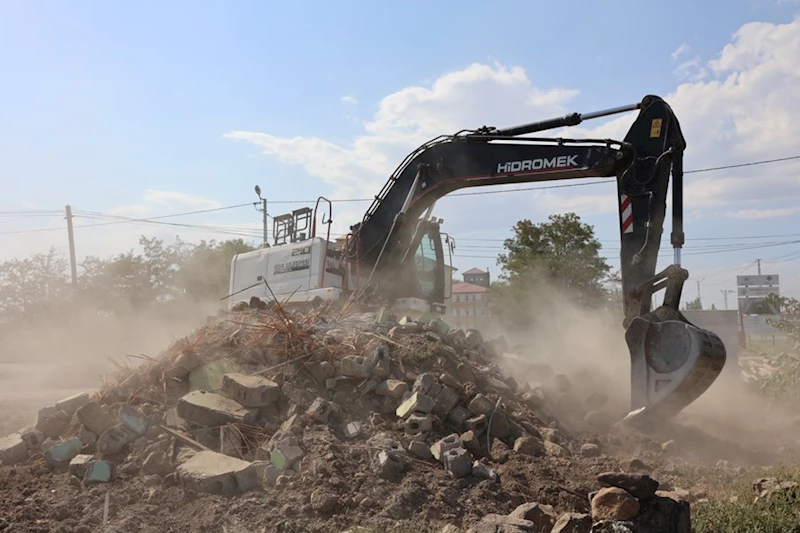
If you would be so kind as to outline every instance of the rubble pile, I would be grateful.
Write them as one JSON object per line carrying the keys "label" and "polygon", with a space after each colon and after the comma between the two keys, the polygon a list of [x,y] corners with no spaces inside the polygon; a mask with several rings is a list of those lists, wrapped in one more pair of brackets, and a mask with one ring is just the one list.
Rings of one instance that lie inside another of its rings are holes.
{"label": "rubble pile", "polygon": [[[599,442],[582,442],[555,419],[553,407],[570,389],[565,376],[551,376],[546,386],[520,384],[500,372],[496,357],[506,348],[502,339],[484,341],[477,331],[452,330],[440,318],[397,319],[386,312],[340,317],[260,305],[215,319],[186,339],[174,344],[159,358],[121,369],[116,378],[94,394],[80,394],[40,409],[34,425],[0,440],[2,466],[28,465],[64,478],[77,491],[126,484],[144,489],[145,501],[152,503],[175,490],[187,497],[242,497],[261,491],[281,499],[279,518],[260,518],[280,530],[280,523],[302,513],[310,521],[307,530],[332,531],[330,524],[348,524],[358,515],[396,520],[420,518],[429,523],[450,523],[448,531],[563,531],[587,531],[596,522],[628,524],[673,509],[672,499],[654,495],[658,485],[651,478],[609,474],[598,479],[609,486],[591,497],[591,515],[568,513],[558,517],[550,503],[530,503],[532,478],[553,503],[566,497],[589,510],[586,498],[591,486],[578,491],[559,486],[554,496],[545,478],[553,464],[576,469],[578,459],[609,467]],[[119,506],[108,510],[108,500],[105,509],[71,519],[74,527],[123,518]],[[473,500],[494,501],[491,510],[470,505]],[[596,409],[586,414],[586,422],[605,420]],[[465,501],[449,488],[453,483],[470,496]],[[313,520],[329,524],[314,530]],[[424,511],[419,504],[434,501]]]}

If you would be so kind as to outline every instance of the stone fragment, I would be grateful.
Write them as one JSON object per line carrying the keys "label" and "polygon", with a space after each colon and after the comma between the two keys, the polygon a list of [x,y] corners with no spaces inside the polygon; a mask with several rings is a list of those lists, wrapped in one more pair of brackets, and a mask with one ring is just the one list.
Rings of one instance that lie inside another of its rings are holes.
{"label": "stone fragment", "polygon": [[475,375],[473,369],[468,365],[463,363],[459,363],[456,368],[456,376],[459,381],[463,383],[469,383],[475,381]]}
{"label": "stone fragment", "polygon": [[457,478],[464,477],[472,473],[472,469],[473,459],[469,452],[462,447],[448,449],[443,455],[443,460],[442,461],[446,470],[452,475]]}
{"label": "stone fragment", "polygon": [[308,418],[317,422],[327,424],[335,412],[334,404],[322,398],[317,397],[312,403],[306,411]]}
{"label": "stone fragment", "polygon": [[268,406],[278,401],[280,394],[280,388],[277,383],[264,377],[253,375],[247,375],[239,373],[232,373],[223,375],[222,384],[221,395],[233,400],[244,407],[248,408]]}
{"label": "stone fragment", "polygon": [[285,441],[281,441],[276,443],[270,455],[270,460],[272,464],[281,470],[289,469],[304,456],[304,452],[298,445]]}
{"label": "stone fragment", "polygon": [[372,470],[380,477],[387,479],[395,476],[403,470],[405,463],[400,455],[390,451],[384,450],[380,450],[375,456],[372,462]]}
{"label": "stone fragment", "polygon": [[258,409],[247,408],[235,401],[217,394],[203,391],[193,391],[179,399],[177,406],[178,415],[188,422],[205,427],[217,427],[232,423],[239,423],[247,425],[253,424],[258,416]]}
{"label": "stone fragment", "polygon": [[546,451],[548,455],[556,457],[568,457],[571,455],[568,449],[558,444],[548,441],[544,441],[543,444]]}
{"label": "stone fragment", "polygon": [[495,513],[491,513],[484,516],[480,521],[467,532],[470,533],[531,533],[536,531],[533,523],[527,520],[512,517]]}
{"label": "stone fragment", "polygon": [[753,486],[755,497],[754,502],[767,501],[774,495],[781,495],[782,499],[790,501],[800,498],[800,486],[797,482],[791,481],[782,481],[776,478],[759,478],[754,481]]}
{"label": "stone fragment", "polygon": [[94,457],[88,454],[77,454],[69,463],[69,470],[70,474],[78,478],[83,479],[88,468],[89,463],[93,461]]}
{"label": "stone fragment", "polygon": [[34,426],[29,426],[22,429],[18,432],[22,439],[25,443],[28,450],[38,450],[41,446],[45,439],[44,434]]}
{"label": "stone fragment", "polygon": [[568,512],[561,515],[554,525],[550,533],[591,533],[592,523],[592,518],[589,514],[581,513]]}
{"label": "stone fragment", "polygon": [[217,494],[231,494],[245,492],[257,487],[258,481],[256,469],[251,463],[213,451],[202,451],[197,453],[190,459],[178,467],[175,471],[182,486],[199,492]]}
{"label": "stone fragment", "polygon": [[408,384],[403,381],[393,379],[389,379],[382,382],[376,387],[375,392],[377,395],[400,399],[408,390]]}
{"label": "stone fragment", "polygon": [[476,460],[472,466],[472,474],[476,477],[482,479],[486,479],[490,480],[494,482],[499,482],[499,475],[492,469],[491,469],[478,460]]}
{"label": "stone fragment", "polygon": [[341,359],[341,372],[343,376],[361,378],[367,378],[370,376],[376,362],[373,359],[361,356],[353,355],[349,356],[346,356]]}
{"label": "stone fragment", "polygon": [[521,454],[536,457],[545,455],[546,452],[544,443],[540,440],[534,437],[528,436],[524,436],[516,439],[514,443],[514,451]]}
{"label": "stone fragment", "polygon": [[0,462],[4,465],[8,466],[24,462],[28,457],[28,446],[20,433],[16,433],[0,438]]}
{"label": "stone fragment", "polygon": [[638,530],[634,531],[632,522],[628,521],[606,520],[601,520],[593,524],[591,531],[593,533],[637,533]]}
{"label": "stone fragment", "polygon": [[508,515],[512,517],[524,519],[533,522],[536,531],[542,531],[549,532],[553,527],[558,517],[553,507],[549,505],[533,502],[520,505]]}
{"label": "stone fragment", "polygon": [[178,355],[170,370],[170,376],[177,378],[185,378],[195,369],[202,364],[202,360],[196,352],[192,350],[187,350]]}
{"label": "stone fragment", "polygon": [[120,410],[119,416],[122,423],[139,435],[145,435],[149,427],[149,421],[143,412],[138,408],[125,404]]}
{"label": "stone fragment", "polygon": [[80,439],[76,437],[50,447],[44,454],[45,459],[48,465],[53,468],[68,465],[71,460],[81,452],[82,447],[82,443]]}
{"label": "stone fragment", "polygon": [[430,413],[433,408],[433,400],[428,396],[415,392],[397,408],[396,413],[397,416],[403,419],[407,418],[413,413],[418,412],[424,414]]}
{"label": "stone fragment", "polygon": [[605,520],[613,520],[622,521],[629,520],[638,514],[640,507],[639,502],[629,493],[621,488],[613,486],[600,489],[591,501],[591,512],[593,521],[597,522]]}
{"label": "stone fragment", "polygon": [[98,439],[97,444],[97,450],[102,454],[108,456],[115,455],[123,450],[124,447],[136,440],[139,436],[127,426],[123,424],[119,424],[109,428],[102,433]]}
{"label": "stone fragment", "polygon": [[434,403],[432,410],[432,413],[444,419],[453,408],[458,404],[459,398],[458,392],[454,389],[443,384],[440,391],[433,397]]}
{"label": "stone fragment", "polygon": [[545,405],[545,399],[544,392],[539,386],[529,391],[527,391],[521,395],[521,399],[524,404],[534,410],[542,409]]}
{"label": "stone fragment", "polygon": [[100,483],[107,483],[111,481],[113,470],[113,465],[109,461],[101,460],[94,460],[89,462],[83,480],[84,485],[89,486]]}
{"label": "stone fragment", "polygon": [[434,458],[431,451],[431,448],[423,442],[417,441],[412,441],[408,447],[408,452],[412,455],[420,459],[425,460],[430,460]]}
{"label": "stone fragment", "polygon": [[463,387],[463,385],[456,377],[449,373],[445,372],[439,376],[439,381],[444,385],[452,388],[459,392]]}
{"label": "stone fragment", "polygon": [[70,417],[81,407],[90,402],[90,395],[87,393],[80,393],[61,400],[56,403],[56,408],[61,411],[66,412]]}
{"label": "stone fragment", "polygon": [[642,501],[653,497],[660,484],[648,475],[640,473],[612,472],[600,473],[597,478],[598,482],[605,486],[616,487],[623,489]]}
{"label": "stone fragment", "polygon": [[314,511],[321,513],[328,513],[334,510],[339,503],[339,499],[337,495],[321,487],[320,487],[312,492],[310,499],[311,506]]}
{"label": "stone fragment", "polygon": [[173,472],[174,469],[166,453],[160,451],[158,452],[153,452],[148,455],[142,464],[141,471],[147,475],[157,475],[163,477]]}
{"label": "stone fragment", "polygon": [[447,450],[463,447],[463,444],[460,439],[458,434],[454,433],[446,436],[433,444],[430,449],[433,457],[442,463],[444,454]]}
{"label": "stone fragment", "polygon": [[98,440],[98,436],[87,428],[85,426],[81,426],[78,433],[78,436],[81,440],[84,446],[95,446]]}
{"label": "stone fragment", "polygon": [[433,430],[433,417],[429,414],[412,413],[405,421],[405,431],[409,434],[414,434],[422,432],[427,432]]}
{"label": "stone fragment", "polygon": [[264,484],[269,487],[276,487],[278,478],[282,475],[282,471],[272,464],[268,464],[264,470],[263,475],[261,478]]}
{"label": "stone fragment", "polygon": [[51,407],[40,410],[37,419],[36,428],[42,432],[45,437],[54,439],[60,436],[63,431],[68,427],[70,420],[70,414]]}
{"label": "stone fragment", "polygon": [[361,433],[362,427],[361,422],[350,422],[345,426],[344,431],[346,438],[353,438],[357,436]]}
{"label": "stone fragment", "polygon": [[432,386],[438,382],[438,381],[435,375],[426,372],[419,375],[415,381],[412,388],[412,393],[419,393],[427,396]]}
{"label": "stone fragment", "polygon": [[103,409],[101,405],[95,402],[90,402],[77,410],[77,417],[80,423],[96,435],[100,435],[109,428],[114,425],[114,419]]}
{"label": "stone fragment", "polygon": [[687,501],[657,496],[640,502],[640,509],[637,515],[632,520],[635,527],[634,531],[668,531],[672,533],[691,533],[691,526],[690,505]]}
{"label": "stone fragment", "polygon": [[587,457],[598,457],[601,453],[599,446],[595,444],[591,443],[586,443],[581,446],[580,452],[582,456]]}

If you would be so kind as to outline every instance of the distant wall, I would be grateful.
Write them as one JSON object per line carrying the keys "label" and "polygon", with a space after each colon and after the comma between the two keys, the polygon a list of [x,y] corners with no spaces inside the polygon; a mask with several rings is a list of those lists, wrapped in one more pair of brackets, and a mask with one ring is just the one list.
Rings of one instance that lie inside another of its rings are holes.
{"label": "distant wall", "polygon": [[733,375],[739,376],[741,372],[739,364],[739,318],[738,311],[700,310],[684,310],[681,311],[688,320],[697,326],[711,331],[721,338],[726,347],[727,359],[723,373]]}

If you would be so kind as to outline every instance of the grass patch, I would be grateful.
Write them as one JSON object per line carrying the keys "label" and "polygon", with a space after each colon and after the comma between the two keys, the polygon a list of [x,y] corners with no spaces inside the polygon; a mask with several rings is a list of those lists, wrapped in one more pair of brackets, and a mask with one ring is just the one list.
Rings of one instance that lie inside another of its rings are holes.
{"label": "grass patch", "polygon": [[691,506],[693,533],[800,533],[800,502],[792,492],[772,494],[769,498],[754,503],[755,494],[752,482],[759,478],[775,478],[781,481],[794,481],[800,483],[800,468],[793,466],[780,466],[766,470],[752,470],[727,486],[719,497],[706,502],[698,502]]}

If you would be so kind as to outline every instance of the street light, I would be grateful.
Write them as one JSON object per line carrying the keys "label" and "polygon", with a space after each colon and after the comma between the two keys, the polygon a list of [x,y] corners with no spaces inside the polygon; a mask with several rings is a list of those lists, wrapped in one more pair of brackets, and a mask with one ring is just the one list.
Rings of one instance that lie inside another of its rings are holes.
{"label": "street light", "polygon": [[268,238],[267,231],[268,225],[267,202],[267,198],[262,198],[260,186],[256,184],[254,190],[259,199],[262,206],[260,210],[263,215],[263,243],[262,247],[265,248],[269,247],[268,242]]}

